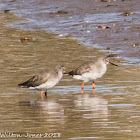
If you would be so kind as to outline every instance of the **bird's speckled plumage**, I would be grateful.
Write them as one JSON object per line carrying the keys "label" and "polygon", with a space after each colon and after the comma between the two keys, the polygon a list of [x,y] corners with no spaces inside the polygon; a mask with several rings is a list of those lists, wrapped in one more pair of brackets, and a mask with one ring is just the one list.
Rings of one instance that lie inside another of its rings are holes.
{"label": "bird's speckled plumage", "polygon": [[65,68],[63,66],[59,65],[57,65],[54,69],[47,71],[44,73],[42,73],[38,75],[36,75],[32,77],[28,80],[20,84],[17,85],[19,86],[29,88],[44,89],[48,89],[54,87],[62,78],[64,71]]}
{"label": "bird's speckled plumage", "polygon": [[66,74],[73,76],[74,79],[81,80],[83,81],[83,84],[81,85],[81,89],[85,88],[84,87],[84,82],[92,81],[93,83],[93,89],[95,89],[95,87],[94,80],[95,80],[102,77],[106,72],[107,70],[107,64],[111,64],[117,66],[116,64],[112,63],[108,60],[109,59],[107,58],[112,56],[110,55],[104,58],[105,57],[102,57],[100,58],[95,61],[85,63],[77,68],[69,72],[65,73]]}
{"label": "bird's speckled plumage", "polygon": [[102,77],[105,73],[107,69],[107,63],[109,62],[105,61],[107,60],[103,58],[99,58],[96,62],[92,61],[94,62],[89,62],[85,63],[74,70],[70,71],[68,74],[73,76],[74,79],[83,80],[85,82],[87,82],[91,80],[96,80],[98,78]]}

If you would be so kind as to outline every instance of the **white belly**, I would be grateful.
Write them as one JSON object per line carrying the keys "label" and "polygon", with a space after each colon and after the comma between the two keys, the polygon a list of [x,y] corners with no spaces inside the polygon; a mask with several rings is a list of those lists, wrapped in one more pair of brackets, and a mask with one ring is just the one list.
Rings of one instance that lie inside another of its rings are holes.
{"label": "white belly", "polygon": [[105,70],[99,73],[100,72],[95,72],[85,73],[81,75],[74,75],[73,78],[79,80],[83,80],[84,82],[93,81],[99,78],[100,78],[105,74],[106,70],[105,68]]}
{"label": "white belly", "polygon": [[35,87],[37,89],[48,89],[53,87],[60,81],[58,80],[54,79],[56,80],[47,81],[47,82]]}

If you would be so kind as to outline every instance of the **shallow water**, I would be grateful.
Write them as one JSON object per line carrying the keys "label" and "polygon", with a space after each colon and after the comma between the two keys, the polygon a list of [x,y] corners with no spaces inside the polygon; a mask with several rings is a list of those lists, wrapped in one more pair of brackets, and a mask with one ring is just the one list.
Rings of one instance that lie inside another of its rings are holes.
{"label": "shallow water", "polygon": [[[140,135],[140,128],[139,124],[140,120],[140,107],[139,103],[140,97],[140,79],[139,75],[140,69],[139,65],[121,58],[120,57],[111,59],[111,61],[119,65],[118,67],[108,66],[108,71],[102,78],[95,81],[96,85],[95,95],[92,92],[92,83],[86,83],[84,93],[82,93],[80,88],[82,81],[77,81],[68,76],[64,76],[60,83],[56,86],[48,91],[48,97],[42,100],[40,96],[40,91],[24,89],[17,86],[17,84],[26,80],[32,76],[42,71],[49,67],[50,68],[59,63],[65,65],[66,70],[70,70],[89,60],[96,60],[97,57],[107,55],[108,53],[98,49],[92,49],[89,47],[81,45],[75,40],[70,37],[59,38],[59,35],[48,34],[43,31],[29,31],[6,27],[2,25],[2,29],[0,31],[1,42],[0,47],[1,47],[0,54],[0,73],[1,77],[0,84],[0,137],[14,139],[16,134],[20,134],[21,138],[20,139],[30,138],[31,139],[36,138],[41,139],[49,138],[47,139],[71,139],[69,140],[77,139],[81,140],[92,139],[111,139],[116,140],[121,139],[125,140],[134,139],[139,139]],[[2,21],[6,22],[15,18],[12,14],[9,15],[1,14]],[[20,37],[32,37],[34,41],[21,42]],[[42,134],[40,136],[36,134]]]}
{"label": "shallow water", "polygon": [[[86,84],[84,93],[82,93],[80,88],[81,82],[72,79],[71,77],[65,76],[59,84],[48,92],[48,98],[43,100],[40,98],[40,91],[24,89],[17,87],[17,84],[27,79],[37,73],[44,70],[48,67],[52,67],[57,63],[61,63],[65,65],[68,70],[77,66],[88,60],[97,59],[94,57],[104,55],[104,53],[97,50],[91,50],[84,46],[78,45],[75,40],[63,39],[54,38],[57,35],[50,35],[43,32],[37,32],[21,31],[17,29],[10,29],[9,33],[5,38],[5,32],[9,31],[9,28],[4,28],[3,32],[1,31],[2,40],[1,45],[1,51],[0,55],[1,59],[0,68],[1,77],[0,86],[0,107],[1,117],[0,124],[1,134],[6,133],[11,134],[15,140],[13,133],[18,134],[23,138],[26,137],[35,138],[33,137],[41,138],[39,137],[51,139],[47,133],[57,133],[55,139],[123,139],[139,139],[140,136],[139,131],[140,112],[139,107],[140,81],[139,76],[140,67],[135,65],[126,65],[127,61],[117,58],[113,58],[113,62],[117,63],[120,67],[108,66],[108,70],[104,77],[96,81],[96,86],[95,95],[92,94],[92,87],[90,82]],[[35,40],[23,43],[19,42],[20,37],[27,34],[35,38]],[[38,137],[32,134],[41,134],[43,135]]]}

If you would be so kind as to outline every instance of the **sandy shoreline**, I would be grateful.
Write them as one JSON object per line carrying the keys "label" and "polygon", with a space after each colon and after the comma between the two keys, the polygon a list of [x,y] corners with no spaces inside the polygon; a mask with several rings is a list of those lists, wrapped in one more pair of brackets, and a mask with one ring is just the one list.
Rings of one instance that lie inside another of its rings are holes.
{"label": "sandy shoreline", "polygon": [[[2,1],[11,7],[3,7],[3,10],[10,8],[10,12],[4,14],[8,15],[11,12],[19,12],[19,16],[29,19],[32,19],[27,22],[19,22],[13,25],[16,27],[23,27],[26,29],[42,30],[49,31],[54,33],[63,34],[67,34],[75,37],[82,40],[85,45],[91,46],[89,49],[100,48],[106,52],[112,52],[116,53],[121,57],[133,62],[140,63],[140,48],[139,35],[140,31],[139,24],[139,18],[140,12],[139,6],[140,0],[120,0],[116,1],[112,0],[108,0],[107,2],[103,2],[96,0],[95,1],[89,0],[85,2],[84,0],[73,1],[67,0],[63,0],[47,1],[41,0],[41,3],[33,2],[22,2],[18,5],[15,1],[11,1],[7,4],[8,3]],[[106,25],[110,28],[103,30],[96,27],[99,25]],[[48,11],[43,12],[43,9],[37,9],[42,13],[36,13],[35,9],[39,7],[38,6],[46,9]],[[68,12],[65,14],[60,14],[56,12],[62,10]],[[69,18],[73,18],[73,22],[69,24]],[[31,14],[26,14],[31,7]],[[39,21],[39,25],[33,24],[37,21]],[[23,13],[19,11],[23,8]],[[97,20],[97,21],[94,21],[94,17]],[[106,19],[111,20],[107,22]],[[42,7],[46,5],[48,7]],[[88,18],[85,21],[84,18]],[[110,18],[114,18],[112,21]],[[47,21],[50,23],[48,25]],[[98,17],[100,20],[98,21]],[[42,23],[45,22],[45,24]],[[20,5],[20,9],[19,8]]]}
{"label": "sandy shoreline", "polygon": [[[17,28],[13,28],[6,25],[8,23],[15,22],[24,20],[17,17],[11,13],[6,14],[4,13],[0,13],[2,30],[0,30],[1,38],[1,59],[2,65],[11,65],[10,63],[14,61],[15,61],[14,64],[17,60],[23,68],[28,67],[28,63],[27,66],[26,66],[23,61],[28,61],[26,57],[31,57],[32,55],[35,60],[33,60],[35,66],[37,62],[40,58],[42,63],[46,65],[49,66],[53,66],[57,63],[62,63],[71,68],[75,66],[74,62],[76,61],[76,62],[80,60],[84,62],[89,61],[96,57],[103,55],[104,56],[110,53],[100,52],[99,53],[99,49],[92,49],[92,50],[85,46],[80,44],[77,40],[73,39],[70,38],[72,37],[65,37],[59,38],[59,35],[55,34],[46,33],[45,31],[34,31],[22,30]],[[23,40],[23,42],[22,42],[21,38],[32,38],[32,40]],[[42,52],[42,55],[38,56],[38,52]],[[38,70],[41,69],[41,63],[37,65],[39,65],[40,66]],[[22,53],[21,52],[25,53],[25,55],[21,55]],[[13,66],[12,66],[13,68],[15,64]]]}

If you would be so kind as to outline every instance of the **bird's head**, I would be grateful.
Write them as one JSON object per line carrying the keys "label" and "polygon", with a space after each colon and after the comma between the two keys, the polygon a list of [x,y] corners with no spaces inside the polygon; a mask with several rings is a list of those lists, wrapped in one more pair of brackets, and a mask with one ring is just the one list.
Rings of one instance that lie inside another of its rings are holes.
{"label": "bird's head", "polygon": [[62,73],[65,73],[65,67],[62,65],[57,65],[56,68],[58,71],[62,71]]}
{"label": "bird's head", "polygon": [[111,62],[110,62],[109,58],[111,57],[115,57],[117,55],[113,54],[109,54],[111,55],[107,55],[104,59],[104,60],[106,64],[110,64],[115,66],[119,66],[118,65]]}

